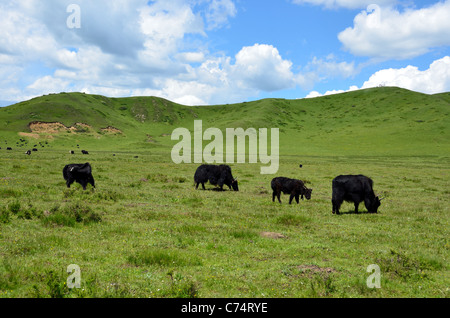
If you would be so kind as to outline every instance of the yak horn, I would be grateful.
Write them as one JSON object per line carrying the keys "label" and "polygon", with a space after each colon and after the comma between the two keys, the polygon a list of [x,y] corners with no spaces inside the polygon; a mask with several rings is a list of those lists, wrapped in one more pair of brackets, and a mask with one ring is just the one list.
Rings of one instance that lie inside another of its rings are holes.
{"label": "yak horn", "polygon": [[380,198],[379,199],[380,202],[382,200],[386,198],[384,197]]}

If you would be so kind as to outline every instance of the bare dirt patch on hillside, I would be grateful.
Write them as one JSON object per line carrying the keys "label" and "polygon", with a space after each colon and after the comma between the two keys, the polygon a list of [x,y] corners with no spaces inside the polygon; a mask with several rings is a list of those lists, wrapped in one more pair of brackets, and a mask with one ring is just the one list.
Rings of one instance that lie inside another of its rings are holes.
{"label": "bare dirt patch on hillside", "polygon": [[101,128],[102,133],[111,134],[122,134],[122,131],[120,129],[110,126],[109,126],[105,128]]}
{"label": "bare dirt patch on hillside", "polygon": [[70,130],[70,128],[59,122],[30,122],[28,126],[32,133],[36,133],[55,134],[68,131]]}
{"label": "bare dirt patch on hillside", "polygon": [[[31,122],[27,125],[32,133],[20,133],[24,136],[36,138],[42,137],[38,134],[46,134],[51,135],[65,133],[96,133],[95,129],[91,126],[87,124],[83,123],[76,123],[69,127],[60,122],[35,122]],[[120,134],[123,132],[119,129],[111,126],[100,129],[101,133],[106,134]]]}

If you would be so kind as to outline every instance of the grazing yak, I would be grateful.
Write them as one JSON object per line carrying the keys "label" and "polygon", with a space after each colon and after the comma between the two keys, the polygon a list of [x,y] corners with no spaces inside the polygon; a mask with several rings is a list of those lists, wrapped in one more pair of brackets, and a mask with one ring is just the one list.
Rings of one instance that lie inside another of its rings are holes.
{"label": "grazing yak", "polygon": [[355,213],[358,213],[358,209],[359,203],[363,201],[369,213],[376,213],[379,206],[381,205],[379,197],[374,195],[373,186],[373,180],[363,175],[340,175],[332,180],[332,213],[339,214],[339,209],[344,200],[348,202],[353,202],[355,207]]}
{"label": "grazing yak", "polygon": [[28,149],[25,153],[25,154],[30,155],[31,155],[31,151],[29,150]]}
{"label": "grazing yak", "polygon": [[89,154],[89,152],[85,150],[81,150],[82,154]]}
{"label": "grazing yak", "polygon": [[205,190],[205,183],[209,181],[210,184],[219,186],[222,191],[224,184],[235,191],[239,191],[237,179],[235,179],[232,175],[230,166],[226,165],[214,165],[204,164],[198,167],[194,175],[194,180],[197,190],[200,183],[202,184],[203,190]]}
{"label": "grazing yak", "polygon": [[70,164],[66,165],[63,169],[63,175],[66,182],[67,187],[70,188],[70,185],[75,181],[82,185],[84,191],[88,183],[90,183],[94,189],[95,185],[94,179],[92,175],[92,169],[89,163],[84,164]]}
{"label": "grazing yak", "polygon": [[293,179],[284,177],[274,177],[271,182],[271,187],[273,191],[272,197],[272,201],[275,202],[275,195],[281,204],[280,195],[282,191],[285,194],[290,194],[289,203],[290,205],[294,197],[298,205],[299,202],[299,195],[303,201],[303,196],[305,196],[307,200],[310,200],[312,191],[312,189],[307,188],[302,180]]}

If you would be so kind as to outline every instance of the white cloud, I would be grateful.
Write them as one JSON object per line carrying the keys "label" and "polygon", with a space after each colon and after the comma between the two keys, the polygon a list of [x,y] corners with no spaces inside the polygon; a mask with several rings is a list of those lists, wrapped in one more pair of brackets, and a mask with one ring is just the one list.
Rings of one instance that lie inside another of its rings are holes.
{"label": "white cloud", "polygon": [[205,54],[202,52],[183,52],[177,54],[176,57],[180,62],[187,63],[200,63],[204,61],[205,59]]}
{"label": "white cloud", "polygon": [[170,96],[172,100],[189,105],[197,105],[227,103],[242,101],[250,96],[256,96],[259,91],[271,91],[288,88],[295,86],[295,76],[291,70],[292,63],[282,58],[275,47],[265,44],[254,44],[253,46],[243,47],[235,56],[234,61],[229,57],[223,56],[207,59],[197,68],[188,67],[188,74],[180,76],[176,79],[168,79],[160,83],[161,90],[160,95],[167,98]]}
{"label": "white cloud", "polygon": [[271,45],[263,44],[256,44],[249,47],[244,47],[236,56],[236,62],[232,68],[233,75],[235,80],[240,80],[244,86],[265,91],[273,91],[294,86],[294,76],[291,70],[292,62],[283,59],[276,48]]}
{"label": "white cloud", "polygon": [[355,90],[383,86],[393,86],[402,88],[427,94],[432,94],[450,91],[450,56],[446,56],[431,63],[428,69],[422,71],[418,69],[418,67],[409,65],[403,68],[395,69],[391,68],[378,71],[372,75],[368,80],[364,82],[361,88],[353,85],[347,90],[331,90],[322,94],[316,91],[311,91],[305,98],[311,98],[333,94],[347,92]]}
{"label": "white cloud", "polygon": [[335,77],[347,78],[356,75],[359,71],[354,62],[344,62],[346,61],[340,62],[336,61],[333,55],[329,55],[326,59],[320,59],[316,57],[309,63],[308,67],[313,68],[317,74],[320,74],[320,76],[325,76],[326,78]]}
{"label": "white cloud", "polygon": [[[0,31],[0,100],[23,100],[44,94],[65,91],[78,91],[115,97],[145,95],[159,96],[187,105],[219,104],[237,102],[258,96],[259,92],[271,92],[300,86],[304,89],[312,89],[315,83],[325,81],[331,78],[348,78],[358,74],[359,68],[354,62],[340,61],[333,55],[323,58],[315,57],[300,71],[271,44],[256,44],[242,47],[229,56],[218,52],[210,52],[208,31],[227,26],[229,20],[238,12],[232,0],[131,0],[127,1],[85,0],[77,1],[81,9],[81,29],[69,29],[66,24],[67,13],[66,8],[73,0],[12,0],[7,2],[0,2]],[[441,87],[432,80],[448,83],[444,59],[431,68],[428,76],[429,86]],[[389,73],[380,71],[368,80],[367,85],[382,81],[400,81],[400,69]],[[326,1],[313,2],[317,4],[345,7],[352,7],[356,1]],[[410,76],[426,78],[424,74],[417,69],[402,70]],[[442,16],[437,16],[437,22],[428,25],[438,33]],[[360,13],[362,23],[374,14]],[[360,23],[355,23],[355,30],[363,30]],[[412,81],[408,86],[419,86]],[[443,71],[438,74],[438,65]],[[385,21],[381,15],[379,21]]]}
{"label": "white cloud", "polygon": [[[308,4],[312,5],[323,6],[329,9],[336,8],[341,8],[339,7],[350,9],[364,8],[373,3],[374,3],[374,0],[292,0],[293,3],[298,4]],[[388,5],[395,4],[398,0],[379,0],[376,2],[380,5]]]}
{"label": "white cloud", "polygon": [[[191,64],[207,60],[207,49],[186,42],[187,35],[195,36],[199,39],[206,39],[205,23],[212,25],[213,21],[204,21],[204,19],[216,19],[215,29],[227,24],[227,19],[236,13],[232,0],[204,0],[197,2],[186,0],[158,0],[150,2],[146,0],[114,1],[95,1],[81,0],[77,1],[81,10],[81,29],[69,29],[65,21],[70,14],[65,10],[72,0],[25,1],[13,0],[0,3],[0,11],[2,15],[0,22],[0,66],[2,70],[8,69],[9,80],[0,82],[6,84],[0,92],[0,100],[17,100],[18,75],[11,80],[12,74],[23,74],[20,83],[23,99],[51,92],[79,90],[94,92],[133,94],[134,91],[174,94],[166,98],[181,98],[176,90],[171,90],[168,79],[181,82],[186,81],[186,87],[192,86],[188,77],[193,75]],[[14,91],[14,97],[3,95]],[[204,100],[196,98],[197,103]]]}
{"label": "white cloud", "polygon": [[356,66],[354,61],[350,62],[343,61],[339,61],[333,54],[329,54],[326,58],[319,58],[315,56],[307,64],[302,71],[294,75],[295,83],[303,89],[305,90],[309,90],[313,89],[314,85],[321,82],[327,81],[334,78],[346,79],[351,78],[358,74],[363,66]]}
{"label": "white cloud", "polygon": [[354,18],[354,26],[350,27],[339,33],[338,38],[343,44],[345,49],[357,56],[365,56],[380,59],[403,59],[412,58],[428,52],[433,48],[441,46],[450,45],[450,0],[443,2],[439,2],[431,6],[417,10],[406,9],[403,13],[389,7],[381,7],[377,5],[370,5],[367,10],[360,13]]}
{"label": "white cloud", "polygon": [[152,5],[140,8],[140,30],[145,37],[144,44],[144,52],[154,58],[163,59],[164,56],[176,53],[179,46],[180,42],[186,34],[200,34],[205,35],[203,28],[203,23],[201,17],[193,13],[188,4],[183,1],[158,1]]}
{"label": "white cloud", "polygon": [[450,56],[446,56],[433,62],[428,69],[421,71],[415,66],[410,65],[404,68],[396,69],[387,69],[381,70],[372,75],[362,86],[362,88],[366,88],[380,86],[396,86],[424,93],[431,94],[450,91]]}
{"label": "white cloud", "polygon": [[320,93],[316,91],[312,91],[304,98],[312,98],[324,96],[330,95],[343,93],[357,90],[360,89],[356,86],[352,85],[348,90],[331,90],[327,91],[323,94]]}
{"label": "white cloud", "polygon": [[233,17],[236,15],[237,11],[233,1],[229,0],[212,0],[205,14],[206,18],[207,25],[207,29],[211,30],[212,29],[216,29],[222,27],[227,24],[229,17]]}
{"label": "white cloud", "polygon": [[38,21],[26,15],[19,6],[0,4],[0,10],[1,14],[0,25],[1,34],[0,39],[0,52],[4,52],[11,56],[18,57],[24,59],[28,59],[45,54],[48,49],[55,49],[56,43],[52,37],[48,33],[45,27]]}
{"label": "white cloud", "polygon": [[37,79],[34,83],[30,84],[27,88],[31,92],[35,92],[38,94],[45,94],[64,91],[67,89],[70,84],[70,82],[62,79],[47,75],[41,78]]}
{"label": "white cloud", "polygon": [[321,94],[317,91],[310,91],[312,92],[308,93],[309,94],[304,97],[306,98],[313,98],[322,96],[322,94]]}

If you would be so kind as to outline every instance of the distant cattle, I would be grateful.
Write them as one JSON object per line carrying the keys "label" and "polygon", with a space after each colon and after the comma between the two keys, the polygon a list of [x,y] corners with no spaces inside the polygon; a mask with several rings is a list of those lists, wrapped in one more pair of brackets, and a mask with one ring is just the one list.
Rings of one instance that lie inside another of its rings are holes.
{"label": "distant cattle", "polygon": [[298,205],[299,201],[299,196],[301,196],[302,201],[304,195],[308,201],[311,197],[312,189],[307,188],[302,180],[294,179],[283,177],[274,177],[271,182],[271,187],[273,191],[272,197],[272,201],[275,202],[275,195],[281,204],[280,195],[282,191],[285,194],[290,194],[289,203],[290,205],[294,197]]}
{"label": "distant cattle", "polygon": [[227,185],[230,190],[239,191],[237,179],[235,179],[232,175],[230,166],[226,165],[214,165],[204,164],[198,167],[194,175],[194,181],[196,185],[196,190],[201,182],[203,190],[205,190],[205,183],[209,181],[210,184],[218,186],[223,191],[223,185]]}
{"label": "distant cattle", "polygon": [[12,148],[11,147],[7,147],[7,150],[12,150]]}
{"label": "distant cattle", "polygon": [[72,150],[68,153],[73,154],[74,154],[76,153]]}
{"label": "distant cattle", "polygon": [[31,151],[29,150],[25,152],[25,154],[30,155],[31,155]]}
{"label": "distant cattle", "polygon": [[32,151],[37,152],[38,150],[39,149],[33,148]]}
{"label": "distant cattle", "polygon": [[63,169],[63,176],[66,181],[67,188],[70,188],[70,185],[75,181],[81,185],[85,191],[88,183],[90,183],[94,189],[95,185],[94,179],[92,175],[92,169],[89,163],[83,164],[70,164],[66,165]]}
{"label": "distant cattle", "polygon": [[332,213],[339,214],[340,207],[344,200],[348,202],[353,202],[355,207],[355,213],[358,213],[358,209],[359,203],[363,201],[369,213],[376,213],[379,206],[381,205],[379,197],[374,195],[373,186],[373,180],[363,175],[340,175],[332,180]]}
{"label": "distant cattle", "polygon": [[81,150],[82,154],[89,154],[89,152],[85,150]]}

